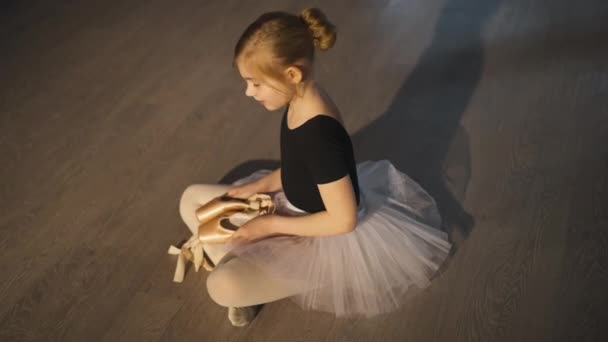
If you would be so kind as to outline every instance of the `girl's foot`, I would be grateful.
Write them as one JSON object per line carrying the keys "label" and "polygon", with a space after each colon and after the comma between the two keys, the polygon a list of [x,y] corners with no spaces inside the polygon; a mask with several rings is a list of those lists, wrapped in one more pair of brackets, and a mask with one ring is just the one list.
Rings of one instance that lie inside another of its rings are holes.
{"label": "girl's foot", "polygon": [[262,305],[253,305],[255,306],[237,307],[228,307],[228,317],[233,326],[237,326],[239,327],[247,325],[255,318],[258,312]]}

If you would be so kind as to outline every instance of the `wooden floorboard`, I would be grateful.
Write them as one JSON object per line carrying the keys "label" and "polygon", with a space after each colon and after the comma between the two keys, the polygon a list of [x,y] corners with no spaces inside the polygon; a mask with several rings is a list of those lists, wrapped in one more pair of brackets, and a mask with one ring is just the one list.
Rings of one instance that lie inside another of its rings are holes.
{"label": "wooden floorboard", "polygon": [[231,327],[225,309],[212,302],[205,290],[206,272],[190,270],[182,285],[171,282],[176,258],[167,254],[168,247],[187,237],[188,231],[178,215],[178,202],[188,184],[228,182],[257,169],[277,167],[280,113],[268,113],[244,96],[244,85],[231,65],[232,48],[245,26],[265,10],[301,11],[303,4],[295,1],[126,1],[5,1],[0,7],[0,246],[0,341],[195,341],[607,341],[608,293],[608,56],[608,3],[597,0],[576,3],[564,0],[477,0],[333,1],[320,6],[339,29],[336,47],[317,56],[317,76],[341,109],[358,161],[388,159],[426,188],[437,200],[455,250],[430,286],[397,313],[369,319],[335,319],[325,313],[303,311],[288,299],[268,303],[248,328]]}

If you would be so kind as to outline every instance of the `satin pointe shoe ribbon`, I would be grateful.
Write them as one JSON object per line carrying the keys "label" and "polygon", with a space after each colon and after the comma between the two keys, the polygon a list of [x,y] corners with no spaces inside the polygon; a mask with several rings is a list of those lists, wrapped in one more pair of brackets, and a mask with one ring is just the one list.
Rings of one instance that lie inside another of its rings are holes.
{"label": "satin pointe shoe ribbon", "polygon": [[193,262],[196,273],[202,265],[204,269],[208,271],[212,271],[214,267],[204,256],[203,244],[199,239],[197,235],[192,235],[192,237],[181,246],[181,248],[171,245],[168,251],[169,254],[178,256],[176,268],[174,275],[173,281],[179,283],[183,281],[185,273],[185,266],[187,261]]}

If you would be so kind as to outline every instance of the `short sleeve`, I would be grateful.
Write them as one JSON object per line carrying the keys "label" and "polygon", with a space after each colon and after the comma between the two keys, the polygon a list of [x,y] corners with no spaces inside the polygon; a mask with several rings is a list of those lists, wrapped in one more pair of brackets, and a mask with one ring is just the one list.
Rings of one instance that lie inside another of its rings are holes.
{"label": "short sleeve", "polygon": [[332,182],[340,179],[349,173],[348,154],[348,142],[343,131],[341,131],[338,123],[330,122],[327,120],[318,120],[306,130],[301,138],[301,142],[300,147],[303,151],[302,155],[305,160],[304,161],[313,180],[317,184],[323,184]]}

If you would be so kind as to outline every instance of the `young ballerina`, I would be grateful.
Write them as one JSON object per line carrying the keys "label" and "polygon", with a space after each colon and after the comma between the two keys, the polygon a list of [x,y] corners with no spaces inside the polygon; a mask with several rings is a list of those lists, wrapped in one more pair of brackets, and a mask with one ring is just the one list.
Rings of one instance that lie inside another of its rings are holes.
{"label": "young ballerina", "polygon": [[260,216],[242,225],[226,245],[205,245],[205,251],[216,266],[207,279],[208,294],[216,303],[229,308],[228,315],[233,325],[246,325],[254,318],[261,304],[288,297],[305,309],[325,311],[339,316],[371,316],[397,310],[412,290],[424,288],[448,253],[450,246],[445,233],[439,230],[440,218],[434,201],[421,187],[386,160],[356,163],[350,138],[342,123],[340,112],[324,89],[314,79],[314,49],[328,50],[336,40],[335,28],[319,9],[305,9],[300,15],[278,12],[265,13],[249,25],[236,44],[234,62],[246,85],[246,94],[271,112],[284,108],[280,131],[281,167],[273,171],[261,169],[231,185],[201,184],[188,186],[181,199],[180,214],[194,234],[198,224],[194,212],[199,206],[224,193],[234,197],[247,198],[256,193],[270,193],[277,207],[276,214]]}

